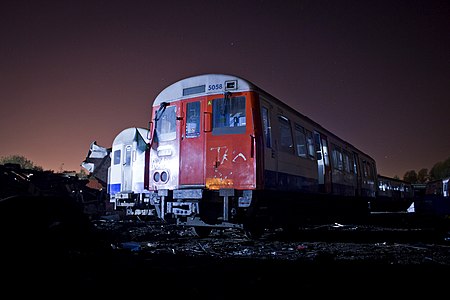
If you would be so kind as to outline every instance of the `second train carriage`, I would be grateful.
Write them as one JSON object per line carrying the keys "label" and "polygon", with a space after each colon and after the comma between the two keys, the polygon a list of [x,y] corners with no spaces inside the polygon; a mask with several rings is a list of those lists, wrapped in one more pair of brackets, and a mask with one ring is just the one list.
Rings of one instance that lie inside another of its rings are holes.
{"label": "second train carriage", "polygon": [[149,187],[160,218],[172,220],[181,225],[193,226],[199,234],[208,234],[212,228],[234,227],[244,229],[248,234],[257,235],[267,226],[278,225],[289,228],[297,225],[302,221],[311,221],[311,217],[332,216],[336,218],[352,216],[356,213],[367,214],[370,201],[376,196],[377,173],[374,159],[278,99],[243,78],[221,74],[206,74],[183,79],[162,90],[153,103],[150,142]]}
{"label": "second train carriage", "polygon": [[411,183],[398,179],[380,175],[378,175],[378,183],[377,194],[375,199],[371,201],[370,206],[370,211],[381,212],[404,212],[408,210],[414,201],[414,189]]}
{"label": "second train carriage", "polygon": [[108,172],[107,189],[110,200],[113,204],[116,210],[122,209],[127,211],[127,215],[155,215],[155,210],[153,205],[151,205],[150,192],[147,188],[148,176],[148,155],[149,133],[148,129],[135,127],[131,127],[121,131],[114,139],[110,153],[111,160]]}

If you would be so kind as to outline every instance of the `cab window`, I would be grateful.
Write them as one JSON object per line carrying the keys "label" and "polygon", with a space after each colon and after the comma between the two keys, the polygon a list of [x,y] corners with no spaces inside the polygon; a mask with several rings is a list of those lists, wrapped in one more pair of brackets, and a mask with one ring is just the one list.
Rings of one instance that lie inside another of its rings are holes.
{"label": "cab window", "polygon": [[230,134],[236,134],[245,133],[246,129],[246,111],[245,96],[240,96],[238,97],[228,97],[216,99],[212,100],[213,110],[213,129],[212,131],[213,135]]}
{"label": "cab window", "polygon": [[159,141],[165,141],[174,140],[176,137],[176,106],[168,106],[165,110],[161,112],[161,115],[157,118],[156,129],[157,137]]}

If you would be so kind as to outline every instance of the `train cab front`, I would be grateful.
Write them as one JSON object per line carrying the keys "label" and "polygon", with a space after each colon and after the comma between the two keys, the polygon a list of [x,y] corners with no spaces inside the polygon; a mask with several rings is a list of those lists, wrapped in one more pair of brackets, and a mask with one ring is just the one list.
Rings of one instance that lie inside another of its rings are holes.
{"label": "train cab front", "polygon": [[153,109],[154,121],[152,124],[150,141],[149,168],[149,188],[152,192],[152,196],[157,208],[157,214],[160,218],[165,219],[167,214],[166,203],[172,199],[172,191],[178,187],[179,161],[179,142],[178,138],[179,130],[177,127],[177,114],[180,110],[177,105],[167,102],[163,102]]}
{"label": "train cab front", "polygon": [[[155,103],[153,112],[154,118],[150,151],[149,176],[150,188],[153,192],[153,196],[158,209],[157,213],[160,218],[169,222],[182,222],[187,218],[195,218],[199,212],[199,203],[203,196],[204,183],[202,184],[201,161],[203,146],[203,138],[200,134],[199,118],[200,104],[188,104],[183,101],[164,101],[159,103]],[[193,112],[186,117],[185,110]]]}

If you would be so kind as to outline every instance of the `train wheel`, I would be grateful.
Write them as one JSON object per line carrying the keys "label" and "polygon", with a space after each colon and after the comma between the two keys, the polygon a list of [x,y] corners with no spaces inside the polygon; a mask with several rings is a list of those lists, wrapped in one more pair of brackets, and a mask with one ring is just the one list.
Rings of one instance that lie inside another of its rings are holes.
{"label": "train wheel", "polygon": [[202,238],[207,237],[209,236],[212,230],[212,228],[211,227],[201,226],[195,226],[194,228],[194,232],[197,236]]}

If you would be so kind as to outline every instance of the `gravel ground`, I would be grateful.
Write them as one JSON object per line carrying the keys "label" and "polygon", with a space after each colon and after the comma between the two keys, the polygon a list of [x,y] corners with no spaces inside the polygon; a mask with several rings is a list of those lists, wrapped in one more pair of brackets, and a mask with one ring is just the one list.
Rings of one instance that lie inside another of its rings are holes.
{"label": "gravel ground", "polygon": [[72,287],[75,282],[81,291],[93,291],[108,294],[128,291],[132,294],[153,293],[169,298],[190,297],[209,299],[226,299],[234,297],[290,298],[312,293],[318,296],[341,296],[364,295],[380,296],[393,295],[402,296],[425,292],[429,295],[438,295],[446,290],[446,275],[450,270],[450,247],[446,237],[424,230],[333,224],[303,229],[298,234],[286,236],[281,230],[267,231],[259,240],[249,240],[242,232],[235,230],[213,231],[209,238],[198,238],[191,229],[156,222],[108,221],[99,220],[94,222],[97,246],[89,252],[75,252],[57,262],[56,273],[66,274],[66,279],[62,282],[58,281],[60,286]]}
{"label": "gravel ground", "polygon": [[370,263],[406,265],[431,264],[450,266],[450,244],[445,236],[438,236],[431,230],[388,228],[373,226],[330,224],[306,228],[293,235],[285,235],[282,230],[267,231],[259,240],[249,240],[241,231],[230,229],[213,231],[209,238],[200,238],[195,235],[192,229],[173,225],[163,225],[157,222],[153,223],[143,222],[109,222],[105,221],[94,224],[99,231],[114,233],[115,237],[110,247],[119,250],[127,250],[144,254],[163,254],[180,255],[188,257],[237,258],[241,259],[246,258],[262,260],[278,260],[312,262],[321,261],[343,263]]}
{"label": "gravel ground", "polygon": [[[28,295],[31,289],[37,295],[48,297],[87,296],[111,297],[120,296],[137,296],[173,298],[192,297],[199,299],[228,299],[232,297],[255,297],[284,299],[309,295],[320,296],[411,296],[426,292],[428,296],[438,295],[446,291],[448,274],[450,270],[450,245],[447,235],[430,230],[420,230],[416,228],[388,228],[372,225],[325,224],[300,230],[297,234],[287,235],[281,230],[266,231],[259,240],[251,240],[238,230],[213,231],[208,238],[197,237],[191,229],[153,221],[119,220],[112,218],[101,218],[84,223],[71,216],[69,226],[56,226],[45,232],[34,229],[32,223],[21,223],[20,230],[13,235],[14,239],[4,240],[3,267],[3,290],[11,289],[16,297]],[[29,288],[21,289],[16,286],[25,286]]]}

